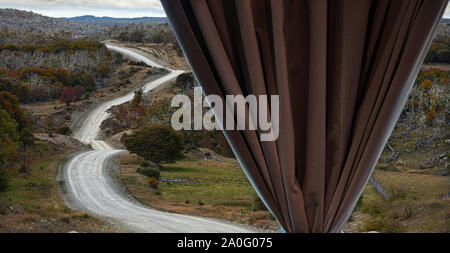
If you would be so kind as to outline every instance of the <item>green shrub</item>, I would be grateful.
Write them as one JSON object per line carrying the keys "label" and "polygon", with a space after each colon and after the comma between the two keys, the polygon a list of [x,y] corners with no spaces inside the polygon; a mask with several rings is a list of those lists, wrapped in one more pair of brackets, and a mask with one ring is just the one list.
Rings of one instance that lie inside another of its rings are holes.
{"label": "green shrub", "polygon": [[175,86],[181,89],[185,92],[187,92],[191,90],[195,87],[196,83],[194,76],[191,72],[187,72],[179,75],[176,80]]}
{"label": "green shrub", "polygon": [[154,124],[150,126],[142,128],[129,135],[124,135],[121,139],[124,143],[127,149],[133,153],[137,154],[145,159],[158,163],[162,161],[169,162],[173,162],[184,157],[182,153],[184,147],[182,143],[182,137],[169,126]]}
{"label": "green shrub", "polygon": [[5,192],[7,190],[8,186],[9,178],[8,174],[4,171],[0,171],[0,192]]}
{"label": "green shrub", "polygon": [[254,193],[252,197],[252,209],[255,211],[267,210],[267,209],[264,203],[259,196],[255,193]]}
{"label": "green shrub", "polygon": [[27,84],[26,83],[21,83],[17,89],[16,95],[20,102],[22,103],[26,103],[30,101],[32,93],[31,87]]}
{"label": "green shrub", "polygon": [[355,210],[360,209],[363,204],[363,198],[364,194],[361,194],[361,195],[357,202],[355,206]]}
{"label": "green shrub", "polygon": [[159,181],[155,178],[154,177],[150,177],[148,180],[148,182],[151,188],[156,189],[158,189],[159,185]]}
{"label": "green shrub", "polygon": [[141,162],[140,166],[145,168],[150,167],[150,163],[149,162],[144,160],[144,161]]}
{"label": "green shrub", "polygon": [[383,209],[381,208],[379,204],[375,203],[367,203],[362,209],[363,212],[366,213],[367,213],[374,217],[378,217],[379,216],[383,213]]}
{"label": "green shrub", "polygon": [[160,171],[157,169],[151,167],[147,167],[145,168],[140,168],[136,171],[139,173],[148,177],[152,177],[157,179],[158,181],[160,177]]}
{"label": "green shrub", "polygon": [[425,57],[424,59],[424,63],[427,64],[431,63],[435,61],[435,54],[432,54],[435,52],[429,51],[428,52]]}
{"label": "green shrub", "polygon": [[363,224],[363,230],[366,231],[382,231],[386,226],[386,222],[384,218],[382,217],[376,217],[368,220]]}
{"label": "green shrub", "polygon": [[446,63],[450,63],[450,51],[446,49],[442,50],[441,50],[437,52],[437,60],[440,62]]}

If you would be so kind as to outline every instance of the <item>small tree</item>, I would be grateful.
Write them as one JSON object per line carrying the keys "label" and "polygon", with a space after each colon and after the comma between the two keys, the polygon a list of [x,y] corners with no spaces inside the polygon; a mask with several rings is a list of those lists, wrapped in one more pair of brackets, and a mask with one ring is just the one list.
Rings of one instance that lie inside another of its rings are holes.
{"label": "small tree", "polygon": [[182,152],[184,148],[182,141],[182,137],[169,126],[154,124],[150,126],[142,128],[129,135],[123,137],[123,142],[128,150],[139,155],[145,159],[158,163],[162,161],[168,162],[172,162],[182,158],[183,156]]}
{"label": "small tree", "polygon": [[61,102],[65,102],[68,107],[70,104],[70,102],[75,102],[76,100],[75,92],[74,88],[70,87],[66,87],[62,93],[61,92],[60,100]]}
{"label": "small tree", "polygon": [[137,89],[134,93],[134,97],[130,104],[130,112],[136,113],[139,115],[143,115],[143,114],[145,111],[143,107],[142,108],[143,96],[143,90],[141,89]]}
{"label": "small tree", "polygon": [[65,68],[61,67],[57,69],[54,74],[55,77],[57,82],[61,82],[64,86],[68,86],[72,85],[72,81],[71,76],[67,70]]}
{"label": "small tree", "polygon": [[18,126],[19,131],[23,129],[24,128],[29,126],[29,120],[28,120],[20,106],[18,99],[14,96],[10,94],[7,92],[0,92],[0,109],[3,109],[9,113],[11,118],[15,120],[19,125]]}
{"label": "small tree", "polygon": [[185,93],[193,89],[195,85],[195,79],[192,73],[190,72],[188,73],[183,73],[178,76],[176,80],[176,86],[182,89],[184,93]]}
{"label": "small tree", "polygon": [[118,37],[119,40],[123,41],[127,41],[129,40],[129,36],[127,32],[121,32]]}
{"label": "small tree", "polygon": [[53,133],[55,129],[55,124],[54,120],[51,116],[47,118],[44,123],[44,127],[46,131],[49,136],[49,137],[53,137]]}
{"label": "small tree", "polygon": [[21,84],[20,84],[17,90],[16,94],[18,98],[21,103],[26,103],[30,101],[32,93],[32,89],[31,88],[28,84],[24,83],[23,83]]}
{"label": "small tree", "polygon": [[111,72],[111,68],[109,67],[107,66],[109,65],[104,64],[100,64],[96,69],[96,71],[100,77],[105,78],[107,78]]}
{"label": "small tree", "polygon": [[130,39],[132,42],[136,42],[139,43],[143,41],[144,35],[142,32],[138,31],[135,31],[130,34]]}
{"label": "small tree", "polygon": [[17,129],[18,129],[18,123],[13,119],[10,116],[6,111],[0,108],[0,164],[0,168],[3,167],[2,165],[14,159],[16,152],[16,144],[19,137]]}
{"label": "small tree", "polygon": [[5,169],[0,169],[0,192],[5,192],[7,190],[9,181],[9,176]]}
{"label": "small tree", "polygon": [[75,99],[78,101],[82,98],[85,92],[85,91],[84,87],[83,87],[79,85],[78,85],[74,87],[74,91]]}
{"label": "small tree", "polygon": [[28,146],[31,146],[35,144],[34,136],[32,132],[29,128],[24,128],[21,132],[20,136],[20,140],[22,144],[24,151],[25,151]]}

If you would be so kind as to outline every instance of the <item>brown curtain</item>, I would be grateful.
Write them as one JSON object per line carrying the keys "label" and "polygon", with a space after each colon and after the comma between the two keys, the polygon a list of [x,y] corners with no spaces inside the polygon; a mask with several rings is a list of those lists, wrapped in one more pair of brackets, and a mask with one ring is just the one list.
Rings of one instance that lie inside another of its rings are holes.
{"label": "brown curtain", "polygon": [[440,0],[252,0],[161,0],[185,54],[197,78],[206,94],[229,95],[267,94],[280,96],[280,137],[274,142],[260,142],[259,131],[224,131],[236,155],[253,185],[284,229],[288,232],[338,232],[350,215],[398,118],[436,28],[445,9],[447,1]]}

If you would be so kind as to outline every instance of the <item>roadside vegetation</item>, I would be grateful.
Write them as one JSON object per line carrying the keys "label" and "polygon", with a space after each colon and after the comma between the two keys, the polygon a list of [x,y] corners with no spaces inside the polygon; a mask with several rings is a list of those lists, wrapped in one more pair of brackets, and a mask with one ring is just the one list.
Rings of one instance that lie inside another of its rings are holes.
{"label": "roadside vegetation", "polygon": [[386,171],[376,170],[374,176],[377,181],[382,183],[385,188],[389,190],[390,194],[390,199],[386,200],[374,190],[373,186],[368,185],[357,206],[356,211],[367,215],[365,220],[360,224],[359,231],[374,231],[394,233],[405,232],[446,233],[450,232],[450,200],[440,197],[448,192],[449,188],[449,181],[448,177],[439,176],[400,171]]}
{"label": "roadside vegetation", "polygon": [[[450,187],[448,158],[449,152],[449,70],[441,67],[444,62],[433,61],[436,66],[425,67],[420,71],[406,105],[374,172],[374,178],[388,191],[391,198],[387,201],[369,183],[345,231],[352,232],[376,231],[381,232],[449,232],[449,197]],[[185,158],[171,164],[155,162],[150,169],[136,168],[129,164],[122,165],[122,174],[124,182],[132,194],[139,200],[156,208],[176,212],[229,219],[242,222],[253,222],[252,207],[262,202],[256,197],[254,202],[250,198],[245,201],[247,206],[234,209],[229,207],[237,203],[218,205],[215,199],[220,202],[221,196],[233,199],[230,195],[238,196],[237,191],[243,192],[248,196],[255,196],[241,189],[228,195],[225,190],[207,183],[221,181],[214,177],[215,173],[227,174],[220,164],[223,160],[217,160],[211,153],[232,158],[232,153],[221,133],[204,131],[178,131],[183,141]],[[124,104],[116,108],[111,109],[112,115],[103,126],[105,132],[114,135],[131,130],[136,132],[153,124],[170,126],[170,117],[175,109],[170,107],[170,102],[173,95],[182,93],[192,97],[192,89],[197,85],[192,74],[186,73],[179,76],[175,82],[160,90],[139,99],[139,103]],[[144,138],[139,138],[143,146],[152,146],[152,141]],[[270,222],[271,217],[261,216],[266,225],[261,226],[273,227]],[[234,180],[230,176],[238,177],[237,174],[230,174],[229,182]],[[232,211],[228,214],[223,214],[228,207]],[[243,212],[247,218],[238,219]],[[197,157],[192,160],[192,153],[197,153]],[[245,177],[239,169],[239,175]],[[128,149],[137,154],[144,154]],[[126,140],[126,134],[121,140]],[[141,110],[136,110],[137,105]],[[123,158],[124,163],[128,158]]]}
{"label": "roadside vegetation", "polygon": [[114,107],[110,109],[110,117],[102,123],[102,130],[109,136],[121,135],[120,139],[125,148],[133,154],[120,154],[120,178],[132,196],[141,202],[158,209],[167,211],[228,220],[256,226],[258,228],[271,231],[278,231],[279,227],[273,217],[256,194],[233,155],[221,131],[174,131],[170,124],[171,115],[176,108],[170,107],[171,98],[176,94],[183,93],[193,98],[193,88],[197,85],[192,73],[184,73],[173,82],[147,95],[138,90],[131,102]]}
{"label": "roadside vegetation", "polygon": [[[120,229],[86,213],[71,210],[64,202],[62,195],[65,190],[65,183],[58,175],[58,169],[70,153],[89,149],[89,147],[71,138],[73,124],[94,104],[128,92],[144,82],[158,77],[165,73],[163,69],[153,68],[141,62],[135,62],[125,58],[121,54],[109,52],[101,40],[115,38],[114,31],[124,29],[120,26],[100,26],[48,18],[34,13],[8,9],[0,9],[0,28],[0,225],[0,232],[66,232],[74,230],[80,232],[116,232]],[[165,29],[162,24],[160,32]],[[148,27],[158,26],[157,23]]]}
{"label": "roadside vegetation", "polygon": [[[191,150],[185,153],[185,159],[172,163],[165,163],[160,166],[154,164],[146,165],[146,160],[134,154],[120,154],[120,178],[134,198],[143,203],[157,209],[170,212],[187,214],[205,217],[224,219],[236,222],[252,225],[263,230],[276,232],[280,229],[273,217],[256,194],[236,160],[224,157],[207,150]],[[204,159],[202,152],[209,152],[216,160]],[[159,181],[156,178],[155,174],[159,174]],[[152,174],[146,174],[151,170]]]}
{"label": "roadside vegetation", "polygon": [[450,24],[446,23],[447,24],[441,24],[425,58],[424,64],[434,64],[439,63],[450,64],[450,40],[448,34],[449,34]]}
{"label": "roadside vegetation", "polygon": [[61,147],[43,140],[37,139],[34,145],[28,148],[26,155],[27,165],[27,171],[23,172],[12,167],[4,168],[0,168],[0,173],[7,175],[7,182],[6,187],[1,188],[0,197],[0,232],[67,232],[71,231],[84,232],[111,232],[118,231],[118,229],[98,218],[83,212],[75,211],[66,206],[62,197],[62,192],[65,191],[65,184],[64,180],[58,177],[58,170],[68,155],[73,152],[80,151],[75,147]]}
{"label": "roadside vegetation", "polygon": [[386,199],[379,194],[372,185],[368,184],[346,228],[348,232],[370,231],[389,232],[450,232],[450,165],[449,161],[450,149],[450,102],[449,84],[450,71],[443,68],[432,67],[434,68],[424,68],[420,71],[405,107],[395,128],[392,133],[375,169],[373,176],[389,194],[390,198]]}
{"label": "roadside vegetation", "polygon": [[[193,102],[193,88],[198,85],[195,80],[192,73],[186,73],[179,76],[175,81],[160,89],[149,93],[150,94],[135,93],[135,97],[131,102],[112,107],[109,111],[111,116],[103,122],[101,127],[106,136],[112,136],[129,130],[138,131],[138,130],[155,124],[163,126],[168,129],[171,128],[171,117],[173,112],[178,109],[170,106],[172,97],[177,94],[185,94],[191,97]],[[232,151],[221,131],[209,131],[205,130],[199,131],[186,131],[182,130],[177,132],[181,137],[181,142],[185,149],[195,148],[197,147],[210,149],[224,156],[233,157]],[[142,146],[151,145],[151,141],[147,142],[146,138],[138,138],[136,139]],[[126,136],[121,139],[125,144]]]}

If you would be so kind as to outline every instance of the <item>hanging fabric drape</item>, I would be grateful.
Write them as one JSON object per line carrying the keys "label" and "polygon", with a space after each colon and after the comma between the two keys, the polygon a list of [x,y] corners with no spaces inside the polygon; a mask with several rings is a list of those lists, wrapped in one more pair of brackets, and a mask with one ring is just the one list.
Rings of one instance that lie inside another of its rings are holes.
{"label": "hanging fabric drape", "polygon": [[241,0],[162,0],[163,5],[185,54],[205,94],[216,94],[223,98],[227,95],[279,95],[280,117],[280,135],[276,141],[263,142],[259,138],[259,130],[233,130],[224,132],[241,164],[253,185],[278,221],[287,232],[338,232],[349,217],[397,120],[446,5],[446,0]]}

